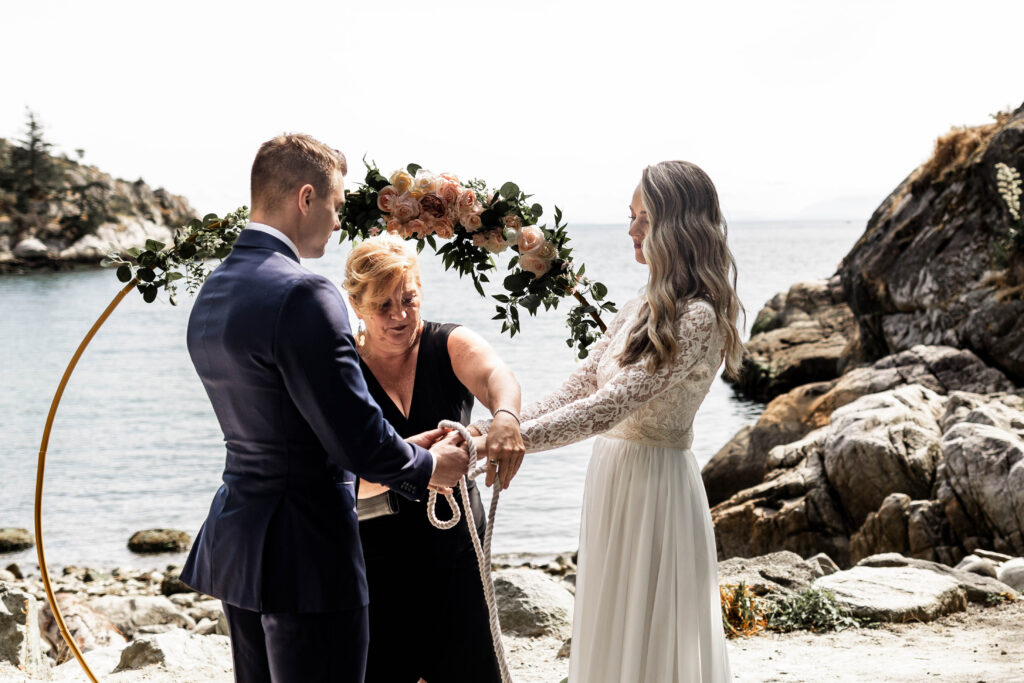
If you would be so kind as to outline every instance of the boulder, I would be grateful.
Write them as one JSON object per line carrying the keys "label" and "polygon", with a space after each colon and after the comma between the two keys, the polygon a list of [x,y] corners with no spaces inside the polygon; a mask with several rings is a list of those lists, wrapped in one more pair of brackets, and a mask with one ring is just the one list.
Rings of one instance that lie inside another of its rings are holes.
{"label": "boulder", "polygon": [[34,546],[34,540],[31,534],[27,530],[18,528],[0,528],[0,553],[15,552],[30,548]]}
{"label": "boulder", "polygon": [[180,567],[176,567],[173,571],[169,571],[164,577],[161,582],[160,589],[161,594],[168,597],[180,594],[191,594],[196,592],[192,588],[180,580]]}
{"label": "boulder", "polygon": [[18,580],[23,579],[24,575],[19,565],[15,563],[11,563],[4,569],[9,572]]}
{"label": "boulder", "polygon": [[128,541],[128,548],[133,552],[142,554],[155,553],[180,552],[187,550],[191,540],[188,534],[184,531],[164,529],[151,529],[135,532]]}
{"label": "boulder", "polygon": [[9,584],[0,582],[0,663],[8,663],[31,675],[43,672],[47,668],[40,636],[39,621],[39,604],[33,596]]}
{"label": "boulder", "polygon": [[788,551],[781,551],[750,558],[733,557],[718,563],[718,578],[719,584],[737,585],[743,583],[756,595],[763,596],[770,593],[785,595],[797,593],[809,587],[816,578],[822,575],[818,565],[805,560],[795,553]]}
{"label": "boulder", "polygon": [[14,256],[20,259],[30,260],[37,259],[44,259],[48,257],[50,253],[50,249],[40,240],[32,237],[19,241],[15,246],[12,252]]}
{"label": "boulder", "polygon": [[89,605],[98,612],[108,618],[127,638],[131,639],[140,631],[153,633],[152,626],[160,627],[164,630],[178,627],[189,629],[196,627],[196,621],[164,596],[125,596],[105,595],[89,600]]}
{"label": "boulder", "polygon": [[[109,646],[120,646],[127,642],[120,630],[104,615],[98,612],[82,599],[70,593],[57,593],[55,597],[69,632],[83,653],[95,649],[105,648]],[[65,642],[52,612],[48,604],[40,609],[40,629],[43,634],[56,649],[58,663],[66,661],[73,656]]]}
{"label": "boulder", "polygon": [[894,390],[861,398],[835,411],[823,446],[825,465],[829,482],[834,488],[842,507],[857,525],[862,524],[869,513],[879,509],[886,497],[895,492],[905,493],[916,499],[929,497],[936,468],[941,457],[939,442],[942,435],[938,423],[945,403],[938,394],[918,385],[908,385]]}
{"label": "boulder", "polygon": [[758,315],[751,331],[752,337],[746,345],[747,352],[736,385],[742,393],[757,400],[768,400],[801,384],[833,379],[840,374],[840,364],[844,351],[855,333],[856,325],[851,310],[845,302],[840,278],[794,284],[785,295],[776,295]]}
{"label": "boulder", "polygon": [[154,667],[179,674],[181,680],[212,680],[231,675],[232,665],[229,639],[218,635],[203,636],[180,630],[174,630],[166,633],[141,637],[123,649],[114,673],[146,670]]}
{"label": "boulder", "polygon": [[998,577],[996,564],[992,560],[979,557],[973,554],[965,557],[955,566],[956,570],[972,573],[995,579]]}
{"label": "boulder", "polygon": [[1024,411],[1020,410],[1019,397],[988,399],[978,396],[960,394],[951,398],[943,421],[948,427],[941,440],[943,466],[939,469],[937,498],[941,501],[954,532],[966,545],[967,539],[976,538],[978,546],[1016,555],[1024,555],[1024,434]]}
{"label": "boulder", "polygon": [[1007,561],[1000,566],[997,572],[997,577],[999,581],[1010,586],[1017,591],[1024,591],[1024,558],[1017,557]]}
{"label": "boulder", "polygon": [[931,621],[946,614],[965,610],[967,606],[966,593],[953,578],[923,569],[911,567],[890,567],[880,568],[864,566],[856,567],[817,579],[812,586],[817,589],[825,589],[834,593],[837,601],[847,607],[853,616],[874,621],[896,622],[919,621]]}
{"label": "boulder", "polygon": [[870,567],[910,567],[934,572],[952,578],[964,591],[969,601],[983,604],[987,604],[990,598],[997,596],[1005,596],[1018,597],[1017,591],[1013,587],[991,577],[981,576],[974,573],[950,567],[944,564],[903,556],[897,553],[885,553],[862,559],[857,566]]}
{"label": "boulder", "polygon": [[812,568],[815,574],[816,578],[822,576],[829,575],[841,571],[838,566],[826,553],[819,553],[808,559],[806,561]]}
{"label": "boulder", "polygon": [[567,636],[571,628],[573,605],[573,596],[560,581],[538,571],[519,568],[500,570],[494,573],[495,594],[502,628],[526,636],[553,635]]}

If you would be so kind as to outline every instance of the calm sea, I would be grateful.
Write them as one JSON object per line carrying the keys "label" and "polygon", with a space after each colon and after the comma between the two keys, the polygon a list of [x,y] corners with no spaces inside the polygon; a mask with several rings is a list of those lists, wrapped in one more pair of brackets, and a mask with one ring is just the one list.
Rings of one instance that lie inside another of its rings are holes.
{"label": "calm sea", "polygon": [[[127,551],[126,541],[135,530],[159,527],[198,531],[219,481],[223,460],[221,435],[207,399],[186,352],[185,332],[191,301],[187,296],[177,308],[161,300],[147,305],[134,293],[122,303],[92,342],[65,392],[48,450],[43,521],[47,555],[50,565],[155,566],[184,559],[182,555],[139,557]],[[87,270],[0,277],[0,307],[3,333],[0,340],[0,527],[32,528],[36,461],[44,422],[57,382],[80,340],[120,287],[111,270]],[[502,495],[494,539],[494,552],[545,553],[576,549],[584,478],[591,443],[587,442],[528,457],[512,487]],[[574,356],[565,343],[564,311],[551,311],[523,321],[524,333],[511,339],[498,333],[490,300],[479,297],[470,283],[445,270],[427,251],[422,258],[425,319],[465,323],[486,337],[518,375],[527,401],[555,388],[574,367]],[[730,225],[730,241],[739,266],[739,292],[751,321],[766,300],[800,280],[829,277],[863,230],[861,222],[749,222]],[[575,225],[571,229],[577,259],[587,263],[587,274],[607,284],[610,299],[622,303],[636,294],[645,283],[646,269],[635,263],[624,225]],[[694,450],[702,466],[742,425],[756,419],[764,406],[738,398],[721,380],[716,382],[696,418]],[[334,243],[325,257],[306,265],[339,283],[348,249]],[[35,550],[0,557],[33,566]]]}

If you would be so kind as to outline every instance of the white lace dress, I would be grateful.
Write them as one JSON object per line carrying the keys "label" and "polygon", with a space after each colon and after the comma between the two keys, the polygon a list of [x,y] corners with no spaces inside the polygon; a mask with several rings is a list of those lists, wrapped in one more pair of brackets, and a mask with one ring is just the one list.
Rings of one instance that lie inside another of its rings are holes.
{"label": "white lace dress", "polygon": [[710,303],[693,301],[681,317],[677,332],[679,350],[672,364],[651,375],[639,363],[622,367],[616,361],[644,299],[638,297],[624,306],[578,370],[556,392],[524,408],[522,430],[528,452],[546,450],[598,435],[588,469],[584,492],[569,677],[570,683],[719,682],[731,680],[720,614],[715,544],[708,504],[698,466],[691,451],[693,418],[716,376],[725,343]]}

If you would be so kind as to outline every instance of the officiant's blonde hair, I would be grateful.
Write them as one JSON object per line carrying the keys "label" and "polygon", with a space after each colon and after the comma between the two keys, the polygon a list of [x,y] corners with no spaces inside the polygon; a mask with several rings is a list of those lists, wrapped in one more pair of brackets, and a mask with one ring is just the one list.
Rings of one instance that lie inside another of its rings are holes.
{"label": "officiant's blonde hair", "polygon": [[344,176],[347,172],[347,162],[343,153],[306,134],[284,134],[276,137],[262,144],[252,165],[250,187],[252,208],[265,209],[276,209],[290,194],[306,184],[312,185],[318,196],[327,196],[332,191],[337,170]]}
{"label": "officiant's blonde hair", "polygon": [[377,236],[366,239],[354,247],[347,260],[343,287],[355,305],[360,308],[378,305],[388,299],[395,286],[410,270],[414,272],[417,284],[421,284],[417,253],[412,245],[397,235],[386,232]]}
{"label": "officiant's blonde hair", "polygon": [[714,309],[719,329],[725,332],[725,371],[733,377],[738,372],[744,351],[736,323],[742,307],[736,293],[736,263],[727,243],[727,226],[721,212],[716,189],[707,174],[695,164],[683,161],[665,161],[644,169],[640,185],[641,203],[649,218],[649,229],[641,249],[649,268],[646,299],[619,359],[624,364],[644,361],[649,373],[671,363],[678,350],[677,329],[679,317],[690,303],[698,299],[708,301]]}

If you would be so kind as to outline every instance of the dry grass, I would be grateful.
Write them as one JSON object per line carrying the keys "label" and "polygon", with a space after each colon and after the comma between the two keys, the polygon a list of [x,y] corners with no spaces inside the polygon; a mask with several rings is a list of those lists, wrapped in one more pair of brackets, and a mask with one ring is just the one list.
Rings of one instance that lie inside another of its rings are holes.
{"label": "dry grass", "polygon": [[992,123],[971,127],[954,127],[947,133],[939,137],[936,141],[932,157],[917,170],[913,179],[913,184],[918,186],[943,180],[968,165],[979,153],[983,152],[992,136],[1011,118],[1011,112],[1004,111],[996,114]]}
{"label": "dry grass", "polygon": [[767,626],[764,602],[753,593],[745,583],[727,584],[720,585],[720,594],[723,625],[727,637],[731,638],[749,636],[764,630]]}

